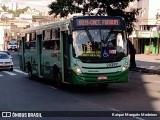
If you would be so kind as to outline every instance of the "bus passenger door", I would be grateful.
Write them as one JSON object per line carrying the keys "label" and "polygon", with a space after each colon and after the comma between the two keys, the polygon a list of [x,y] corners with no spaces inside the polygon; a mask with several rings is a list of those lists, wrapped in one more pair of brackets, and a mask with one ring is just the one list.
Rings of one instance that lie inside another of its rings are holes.
{"label": "bus passenger door", "polygon": [[39,77],[42,76],[42,67],[41,60],[42,56],[41,58],[42,50],[42,34],[38,34],[40,35],[37,35],[37,46],[36,44],[37,48],[37,56],[38,70],[38,75]]}
{"label": "bus passenger door", "polygon": [[69,82],[69,74],[70,60],[69,50],[68,37],[68,32],[66,31],[62,31],[61,33],[62,37],[62,41],[63,45],[62,43],[63,48],[62,46],[63,53],[63,57],[62,70],[62,80],[65,82]]}

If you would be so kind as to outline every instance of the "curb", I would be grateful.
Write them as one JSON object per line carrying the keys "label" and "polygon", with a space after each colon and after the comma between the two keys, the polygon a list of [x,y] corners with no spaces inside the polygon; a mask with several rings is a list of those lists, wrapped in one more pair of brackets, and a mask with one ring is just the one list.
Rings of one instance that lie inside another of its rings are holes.
{"label": "curb", "polygon": [[144,73],[157,74],[159,74],[160,76],[160,70],[156,70],[144,68],[137,67],[135,68],[129,68],[129,71],[132,71]]}

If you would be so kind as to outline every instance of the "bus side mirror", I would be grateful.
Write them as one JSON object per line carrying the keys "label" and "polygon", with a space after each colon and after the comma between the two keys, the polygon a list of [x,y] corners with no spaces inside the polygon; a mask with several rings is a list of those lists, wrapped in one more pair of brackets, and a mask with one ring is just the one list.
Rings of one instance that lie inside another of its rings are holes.
{"label": "bus side mirror", "polygon": [[68,35],[68,44],[72,44],[73,40],[72,35]]}

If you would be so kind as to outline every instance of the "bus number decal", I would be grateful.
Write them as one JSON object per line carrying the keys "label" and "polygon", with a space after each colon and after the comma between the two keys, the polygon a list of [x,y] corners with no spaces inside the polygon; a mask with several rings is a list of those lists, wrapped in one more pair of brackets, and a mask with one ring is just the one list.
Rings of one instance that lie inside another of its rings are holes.
{"label": "bus number decal", "polygon": [[109,67],[114,67],[118,66],[118,63],[107,63],[106,66]]}

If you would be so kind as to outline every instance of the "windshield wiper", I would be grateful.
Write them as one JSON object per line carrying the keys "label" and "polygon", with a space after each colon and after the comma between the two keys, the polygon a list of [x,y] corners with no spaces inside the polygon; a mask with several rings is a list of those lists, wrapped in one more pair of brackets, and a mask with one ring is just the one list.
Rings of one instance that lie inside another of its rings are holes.
{"label": "windshield wiper", "polygon": [[111,29],[108,34],[106,38],[101,40],[105,43],[103,44],[108,44],[105,46],[108,46],[110,42],[111,41],[108,41],[109,38],[113,31],[114,27],[111,27]]}
{"label": "windshield wiper", "polygon": [[104,41],[107,41],[108,40],[110,36],[113,31],[113,28],[115,27],[112,27]]}
{"label": "windshield wiper", "polygon": [[90,41],[91,42],[93,42],[94,41],[87,27],[85,30]]}

